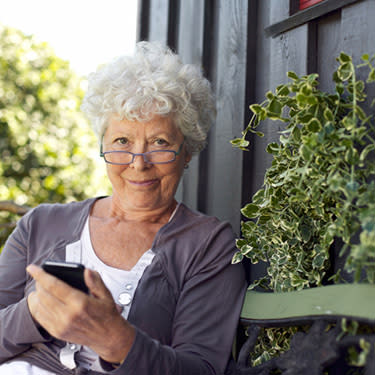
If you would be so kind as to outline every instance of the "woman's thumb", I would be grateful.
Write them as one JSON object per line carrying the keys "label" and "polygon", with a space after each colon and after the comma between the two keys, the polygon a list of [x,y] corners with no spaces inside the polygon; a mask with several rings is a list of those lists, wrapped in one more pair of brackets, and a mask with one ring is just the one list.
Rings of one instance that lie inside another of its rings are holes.
{"label": "woman's thumb", "polygon": [[106,298],[110,297],[112,300],[112,296],[102,280],[101,277],[98,272],[86,268],[85,271],[84,276],[85,282],[87,286],[89,289],[91,295],[98,298]]}

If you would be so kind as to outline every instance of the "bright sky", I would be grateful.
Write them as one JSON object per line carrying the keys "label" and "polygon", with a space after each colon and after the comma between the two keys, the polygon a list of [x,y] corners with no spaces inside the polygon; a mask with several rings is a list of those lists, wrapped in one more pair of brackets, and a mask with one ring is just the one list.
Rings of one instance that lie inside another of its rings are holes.
{"label": "bright sky", "polygon": [[69,60],[73,69],[81,75],[86,75],[95,70],[98,65],[106,62],[119,55],[132,53],[134,47],[136,36],[137,8],[137,0],[3,0],[0,4],[0,23],[20,29],[25,33],[35,35],[39,40],[49,42],[58,57]]}

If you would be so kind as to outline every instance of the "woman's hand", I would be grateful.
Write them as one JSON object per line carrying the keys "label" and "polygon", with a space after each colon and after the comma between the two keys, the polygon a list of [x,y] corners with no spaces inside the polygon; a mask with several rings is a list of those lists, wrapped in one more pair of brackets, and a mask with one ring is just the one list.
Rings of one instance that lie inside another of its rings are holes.
{"label": "woman's hand", "polygon": [[120,314],[110,293],[102,281],[98,273],[89,269],[85,270],[85,281],[90,291],[90,295],[85,294],[77,289],[73,288],[34,265],[29,265],[27,271],[36,281],[36,289],[28,297],[28,304],[31,315],[36,321],[54,337],[66,341],[87,346],[96,352],[103,360],[113,363],[123,362],[127,355],[135,338],[135,330]]}

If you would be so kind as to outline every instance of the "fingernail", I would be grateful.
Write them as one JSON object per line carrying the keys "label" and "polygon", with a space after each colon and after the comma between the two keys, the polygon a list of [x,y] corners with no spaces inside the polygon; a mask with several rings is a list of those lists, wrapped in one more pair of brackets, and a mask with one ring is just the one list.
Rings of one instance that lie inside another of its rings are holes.
{"label": "fingernail", "polygon": [[36,266],[32,264],[31,264],[29,265],[28,265],[26,269],[28,273],[32,275],[37,269],[37,266]]}

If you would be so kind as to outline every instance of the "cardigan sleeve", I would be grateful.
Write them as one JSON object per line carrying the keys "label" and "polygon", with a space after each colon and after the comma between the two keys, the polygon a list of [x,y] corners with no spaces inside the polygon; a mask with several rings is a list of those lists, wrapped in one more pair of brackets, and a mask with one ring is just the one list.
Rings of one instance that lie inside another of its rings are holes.
{"label": "cardigan sleeve", "polygon": [[29,349],[32,343],[47,341],[39,330],[31,316],[28,307],[25,291],[27,284],[31,292],[33,284],[25,269],[27,264],[27,241],[28,243],[27,224],[31,215],[28,214],[19,221],[17,227],[8,239],[0,256],[0,363],[5,361]]}
{"label": "cardigan sleeve", "polygon": [[234,239],[232,231],[225,225],[221,225],[209,235],[187,273],[177,301],[172,328],[172,341],[170,345],[164,345],[136,327],[137,331],[135,340],[131,349],[122,365],[118,368],[109,372],[113,374],[162,375],[205,375],[224,374],[226,367],[228,363],[246,288],[246,283],[242,264],[232,265],[231,260],[234,250]]}

